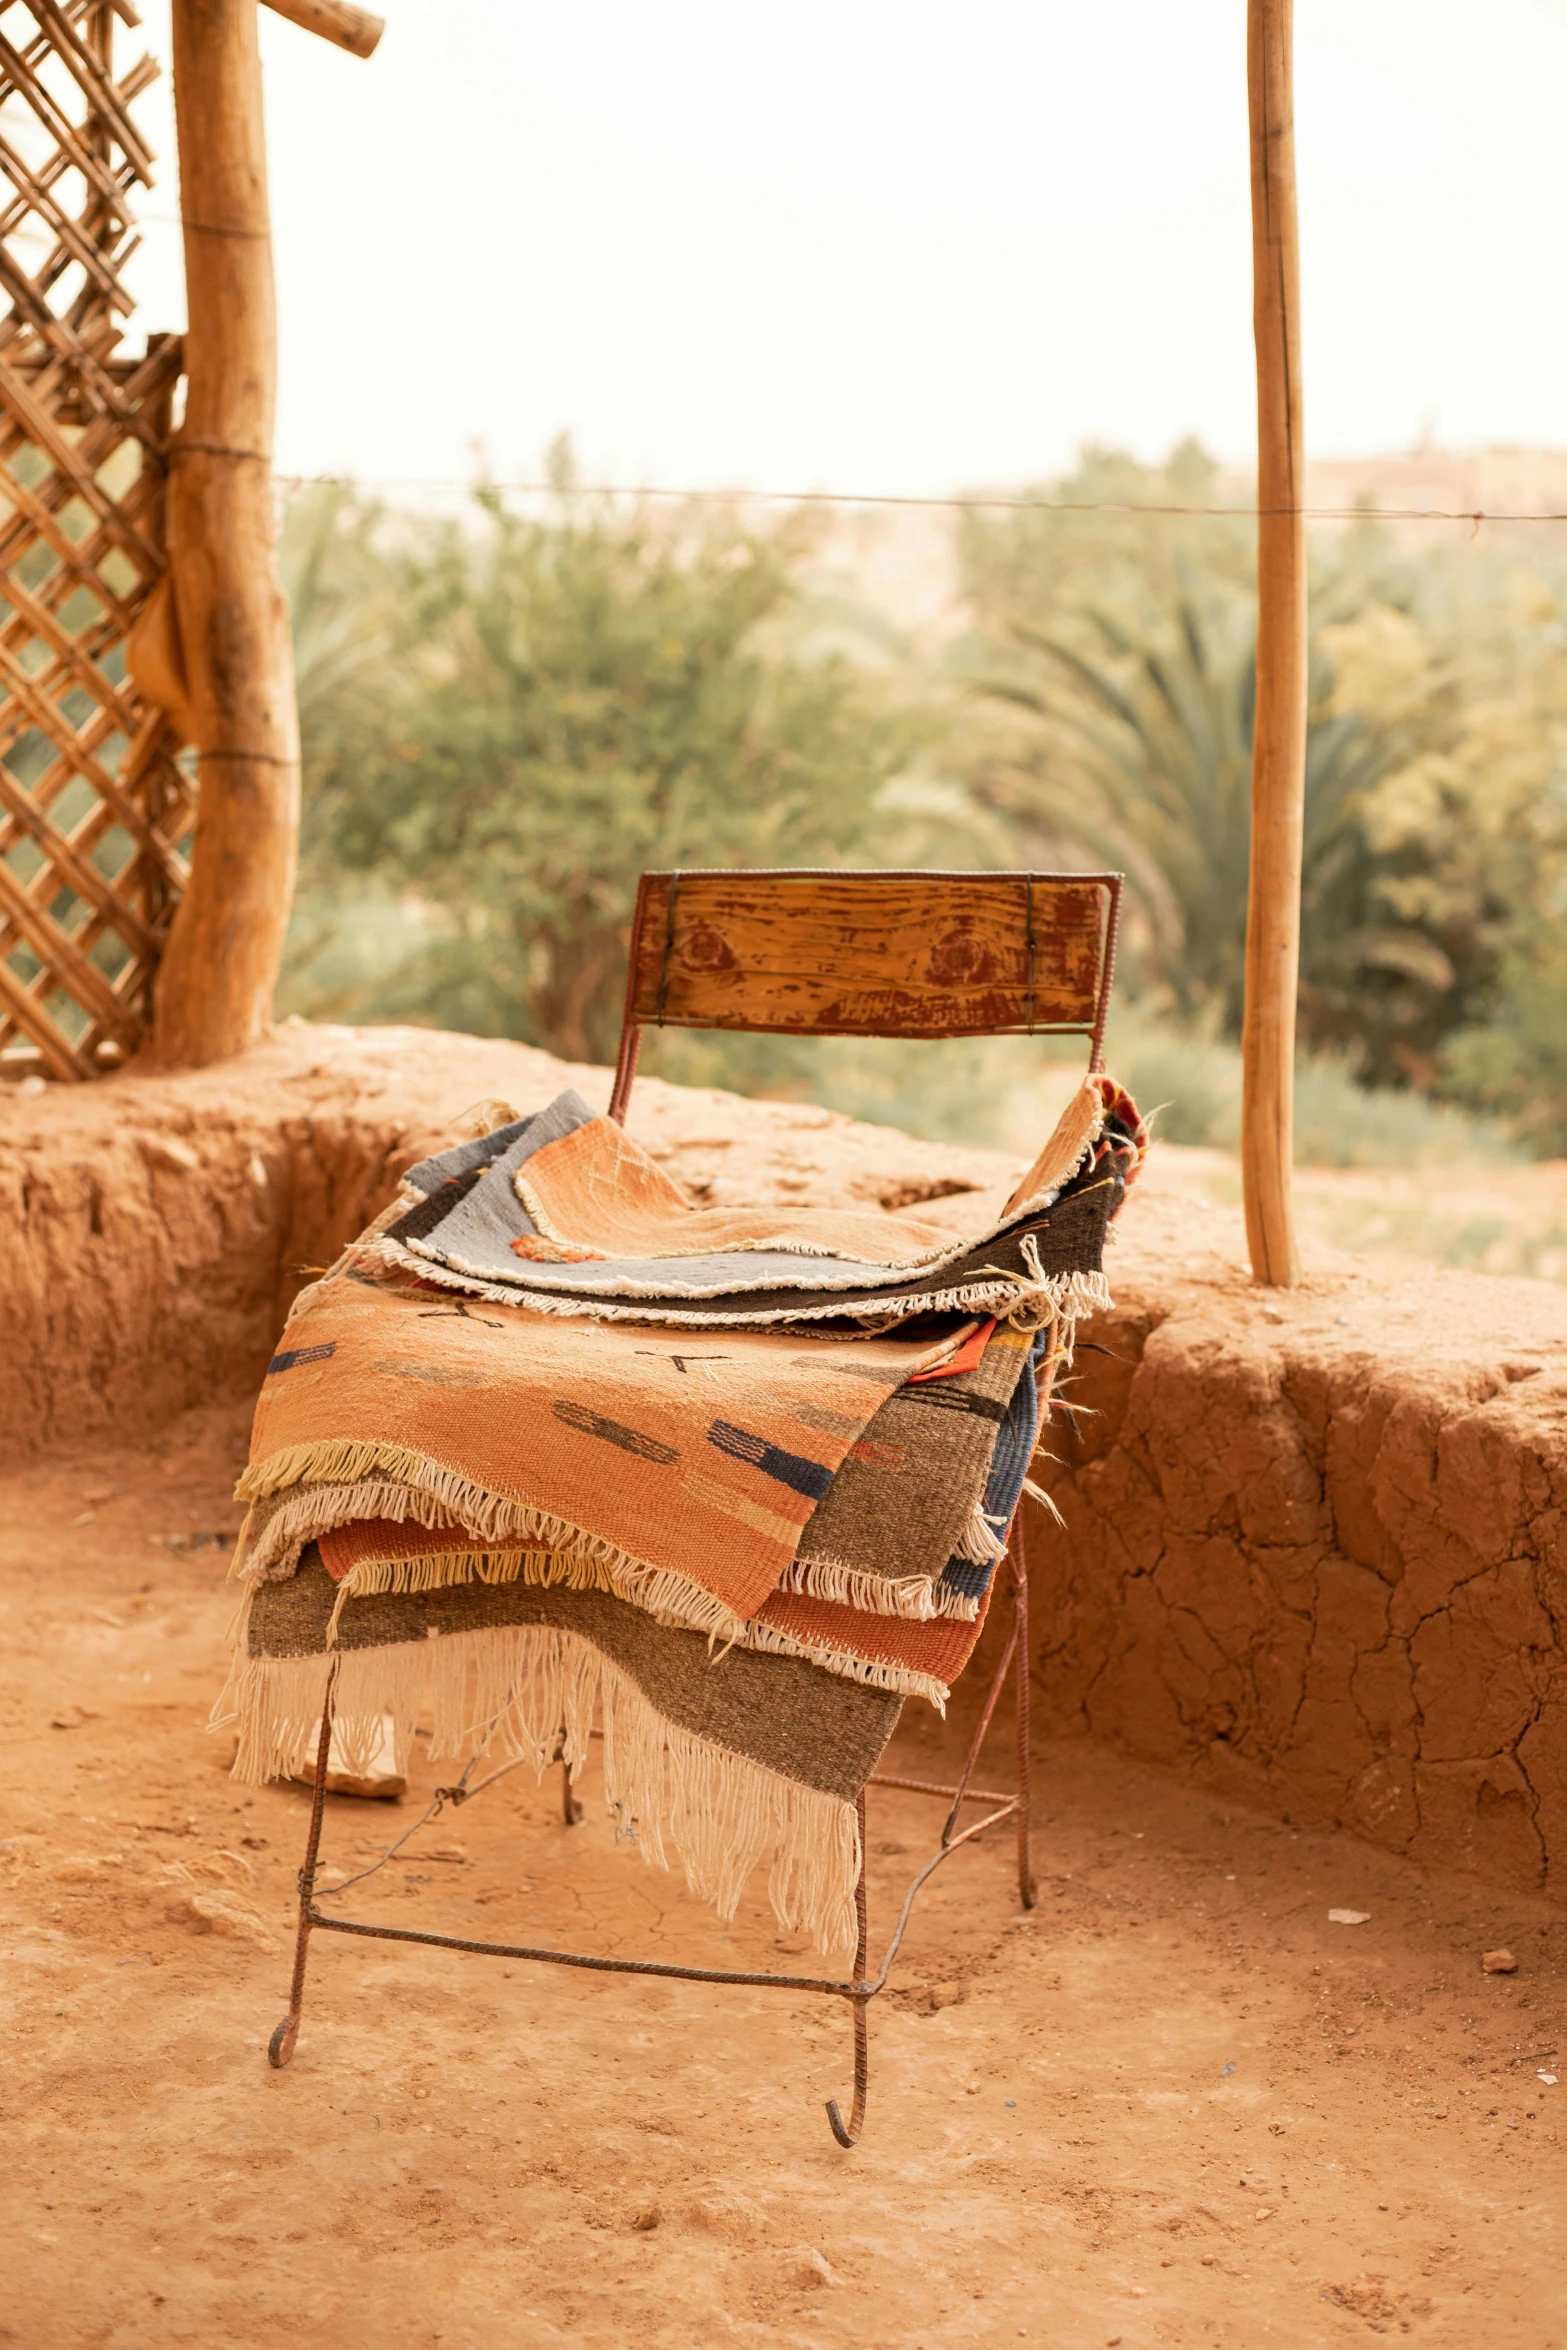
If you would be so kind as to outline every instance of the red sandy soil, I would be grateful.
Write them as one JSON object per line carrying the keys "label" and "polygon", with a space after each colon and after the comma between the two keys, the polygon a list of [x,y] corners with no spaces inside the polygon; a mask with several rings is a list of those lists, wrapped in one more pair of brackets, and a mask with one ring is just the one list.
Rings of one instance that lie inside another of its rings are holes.
{"label": "red sandy soil", "polygon": [[[264,2044],[285,2003],[304,1796],[234,1787],[203,1720],[222,1673],[227,1542],[245,1415],[215,1406],[146,1447],[23,1471],[0,1492],[0,1716],[5,1792],[0,1980],[8,2019],[0,2341],[34,2350],[162,2350],[169,2344],[335,2350],[675,2350],[721,2343],[931,2350],[1028,2342],[1063,2350],[1336,2345],[1380,2333],[1431,2346],[1567,2345],[1565,1923],[1545,1902],[1429,1875],[1353,1841],[1233,1806],[1083,1742],[1037,1754],[1039,1908],[1020,1915],[1006,1831],[953,1857],[923,1896],[890,1992],[873,2006],[870,2120],[856,2153],[832,2144],[821,2101],[848,2098],[849,2018],[836,2002],[762,1990],[716,1991],[317,1936],[300,2047],[290,2070],[269,2070]],[[729,1928],[614,1840],[591,1798],[585,1827],[562,1826],[558,1784],[519,1771],[460,1813],[447,1812],[353,1900],[353,1915],[745,1968],[813,1963],[779,1938],[758,1890]],[[937,1821],[919,1797],[872,1793],[873,1946]],[[371,1858],[444,1776],[420,1761],[403,1804],[330,1803],[327,1860]],[[911,1706],[900,1761],[927,1772],[963,1734]],[[1505,1943],[1517,1973],[1485,1974],[1480,1954]],[[1332,1905],[1370,1912],[1356,1927],[1329,1923]]]}

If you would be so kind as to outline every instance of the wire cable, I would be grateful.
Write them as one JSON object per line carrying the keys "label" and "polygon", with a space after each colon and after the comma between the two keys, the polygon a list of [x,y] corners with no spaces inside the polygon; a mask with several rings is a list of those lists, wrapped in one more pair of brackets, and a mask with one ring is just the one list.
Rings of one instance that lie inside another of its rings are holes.
{"label": "wire cable", "polygon": [[[930,495],[735,488],[727,490],[650,484],[564,484],[569,493],[598,497],[739,505],[761,503],[948,511],[1000,511],[1248,520],[1299,514],[1305,520],[1353,522],[1434,521],[1481,523],[1564,523],[1567,512],[1348,506],[1261,507],[1059,500],[1014,493]],[[521,479],[400,476],[358,479],[346,474],[277,474],[280,487],[338,486],[364,489],[489,490],[520,495],[562,495],[562,484]]]}

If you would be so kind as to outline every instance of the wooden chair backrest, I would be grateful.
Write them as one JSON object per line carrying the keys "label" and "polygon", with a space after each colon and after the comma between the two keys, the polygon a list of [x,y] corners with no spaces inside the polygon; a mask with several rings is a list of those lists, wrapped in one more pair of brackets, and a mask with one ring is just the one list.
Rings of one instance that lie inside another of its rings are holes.
{"label": "wooden chair backrest", "polygon": [[784,870],[649,872],[641,877],[632,931],[624,1021],[610,1114],[623,1123],[645,1025],[753,1032],[923,1039],[1017,1033],[1085,1034],[1091,1041],[1090,1067],[1098,1068],[1113,975],[1122,878],[1117,874]]}

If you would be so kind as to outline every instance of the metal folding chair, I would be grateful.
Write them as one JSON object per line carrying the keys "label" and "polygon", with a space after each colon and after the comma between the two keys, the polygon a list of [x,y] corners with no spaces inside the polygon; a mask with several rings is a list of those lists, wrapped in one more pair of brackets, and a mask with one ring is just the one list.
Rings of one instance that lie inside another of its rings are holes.
{"label": "metal folding chair", "polygon": [[[1114,874],[789,870],[647,872],[640,883],[632,930],[624,1017],[609,1115],[624,1124],[645,1027],[923,1039],[1018,1033],[1087,1036],[1091,1070],[1099,1069],[1115,960],[1123,877]],[[289,2010],[268,2044],[273,2066],[288,2064],[299,2030],[310,1934],[316,1930],[591,1970],[824,1994],[851,2003],[854,2091],[847,2124],[833,2099],[825,2107],[835,2139],[849,2149],[861,2136],[868,2092],[868,2003],[886,1987],[920,1887],[950,1854],[1008,1818],[1015,1823],[1019,1896],[1025,1910],[1036,1901],[1030,1854],[1028,1575],[1022,1531],[1015,1512],[1005,1547],[1013,1619],[958,1780],[952,1785],[878,1773],[868,1783],[936,1797],[949,1803],[937,1850],[911,1880],[877,1975],[869,1978],[864,1794],[859,1798],[860,1871],[856,1894],[857,1943],[849,1979],[703,1968],[472,1939],[343,1918],[321,1908],[316,1879],[331,1747],[334,1662],[324,1697],[306,1852],[299,1876],[298,1926]],[[1010,1794],[970,1783],[1009,1670],[1015,1673],[1016,1782]],[[468,1800],[501,1772],[470,1789],[466,1770],[457,1785],[437,1790],[428,1816]],[[563,1815],[568,1828],[582,1818],[563,1764]],[[956,1825],[966,1802],[993,1807],[966,1829]]]}

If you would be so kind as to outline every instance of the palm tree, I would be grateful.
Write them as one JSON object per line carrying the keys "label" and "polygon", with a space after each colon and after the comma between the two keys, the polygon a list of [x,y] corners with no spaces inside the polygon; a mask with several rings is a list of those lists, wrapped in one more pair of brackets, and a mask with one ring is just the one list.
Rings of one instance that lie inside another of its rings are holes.
{"label": "palm tree", "polygon": [[[1165,613],[1134,622],[1098,608],[1082,612],[1078,640],[1010,614],[1004,658],[974,680],[984,695],[1029,713],[1030,740],[990,778],[990,794],[1026,820],[1049,825],[1099,862],[1124,865],[1145,919],[1147,976],[1181,1016],[1213,1019],[1237,1034],[1242,1014],[1255,678],[1255,609],[1241,594],[1202,594],[1185,582]],[[1407,973],[1412,960],[1435,978],[1433,943],[1379,917],[1371,852],[1360,819],[1377,784],[1418,749],[1420,726],[1406,718],[1390,724],[1330,708],[1332,665],[1319,643],[1313,650],[1306,764],[1303,912],[1303,998],[1321,995],[1324,1015],[1377,970]]]}

